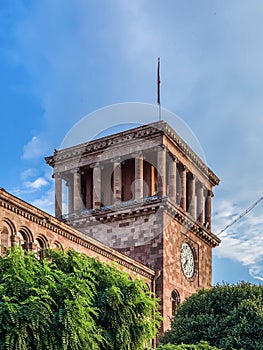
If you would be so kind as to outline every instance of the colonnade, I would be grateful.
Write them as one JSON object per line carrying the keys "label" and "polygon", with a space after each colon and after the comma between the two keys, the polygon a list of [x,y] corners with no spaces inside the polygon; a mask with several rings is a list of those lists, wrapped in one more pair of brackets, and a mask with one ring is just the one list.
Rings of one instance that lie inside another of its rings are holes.
{"label": "colonnade", "polygon": [[179,206],[201,224],[211,230],[211,221],[212,191],[208,190],[192,172],[174,156],[168,153],[166,149],[160,147],[156,152],[152,153],[150,158],[140,152],[130,155],[130,158],[123,159],[120,157],[72,170],[66,173],[55,173],[55,213],[56,217],[61,217],[62,213],[62,180],[66,180],[67,191],[68,213],[78,213],[83,210],[87,210],[91,209],[98,210],[111,205],[120,205],[130,201],[137,202],[141,202],[152,196],[159,198],[167,197]]}

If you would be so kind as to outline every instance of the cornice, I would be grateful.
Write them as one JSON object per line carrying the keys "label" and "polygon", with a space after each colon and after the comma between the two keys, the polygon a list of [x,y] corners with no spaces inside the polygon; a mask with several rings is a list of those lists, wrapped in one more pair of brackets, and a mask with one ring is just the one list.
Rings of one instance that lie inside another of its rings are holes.
{"label": "cornice", "polygon": [[213,248],[218,246],[221,242],[221,240],[214,234],[210,231],[208,230],[202,225],[192,218],[192,216],[181,209],[179,206],[172,202],[167,198],[163,201],[164,209],[181,224],[196,235],[196,236],[200,238],[207,243]]}
{"label": "cornice", "polygon": [[219,184],[220,180],[219,179],[213,172],[200,158],[176,132],[165,122],[163,122],[163,123],[160,127],[164,134],[170,137],[176,144],[181,151],[188,156],[193,163],[207,176],[214,186]]}
{"label": "cornice", "polygon": [[55,233],[96,253],[107,258],[116,263],[149,279],[153,278],[155,271],[136,261],[105,245],[91,237],[86,235],[58,220],[49,214],[23,201],[0,188],[0,207],[1,207],[13,213],[39,225]]}
{"label": "cornice", "polygon": [[141,204],[137,203],[126,208],[122,208],[121,206],[106,210],[100,210],[85,214],[67,219],[66,220],[69,224],[77,227],[80,229],[83,227],[87,228],[96,224],[113,222],[131,218],[135,216],[141,216],[150,214],[154,214],[159,210],[166,211],[171,217],[176,219],[181,224],[212,247],[218,246],[221,242],[219,238],[201,224],[194,220],[190,214],[182,210],[181,207],[170,201],[168,197],[161,199],[158,198],[150,202],[142,202]]}
{"label": "cornice", "polygon": [[148,124],[143,126],[118,133],[85,143],[60,150],[55,150],[54,155],[45,158],[47,164],[54,167],[56,162],[65,161],[77,157],[81,157],[87,154],[90,154],[105,150],[109,147],[116,146],[124,142],[125,143],[133,140],[140,139],[150,136],[154,135],[161,134],[161,131],[155,126],[156,122],[152,124]]}
{"label": "cornice", "polygon": [[92,154],[103,151],[109,147],[118,145],[140,139],[151,137],[158,134],[165,135],[171,139],[177,146],[195,165],[209,180],[213,186],[218,185],[220,181],[218,177],[213,172],[187,144],[165,121],[161,121],[149,124],[112,135],[71,147],[57,151],[56,149],[53,155],[45,158],[47,164],[54,167],[56,162],[58,163],[79,157],[79,158],[88,154]]}
{"label": "cornice", "polygon": [[113,206],[100,210],[84,211],[78,215],[74,215],[74,214],[64,218],[64,221],[71,225],[79,227],[85,226],[86,227],[101,223],[106,223],[118,221],[124,219],[128,219],[132,217],[145,215],[150,214],[155,214],[159,208],[161,203],[161,199],[156,199],[140,203],[136,202],[133,204],[125,206],[119,205]]}

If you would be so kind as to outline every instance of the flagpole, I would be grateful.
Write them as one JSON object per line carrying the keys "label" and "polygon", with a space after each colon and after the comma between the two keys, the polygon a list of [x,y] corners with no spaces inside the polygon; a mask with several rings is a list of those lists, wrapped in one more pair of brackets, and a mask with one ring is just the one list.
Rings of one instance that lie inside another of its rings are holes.
{"label": "flagpole", "polygon": [[158,111],[159,117],[159,121],[161,121],[161,104],[160,87],[161,82],[160,77],[160,57],[158,57],[158,61],[157,76],[157,101],[159,108],[159,113]]}

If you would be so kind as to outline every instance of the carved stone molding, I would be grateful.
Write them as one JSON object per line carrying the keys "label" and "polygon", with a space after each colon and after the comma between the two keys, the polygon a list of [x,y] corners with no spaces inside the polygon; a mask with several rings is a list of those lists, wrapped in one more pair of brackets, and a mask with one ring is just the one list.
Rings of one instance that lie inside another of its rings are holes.
{"label": "carved stone molding", "polygon": [[100,255],[105,256],[110,260],[115,262],[149,279],[152,279],[155,273],[153,270],[130,258],[84,234],[69,226],[50,215],[35,207],[13,196],[7,192],[0,189],[0,207],[17,215],[39,226],[38,233],[41,232],[41,227],[42,227],[56,234],[95,252]]}

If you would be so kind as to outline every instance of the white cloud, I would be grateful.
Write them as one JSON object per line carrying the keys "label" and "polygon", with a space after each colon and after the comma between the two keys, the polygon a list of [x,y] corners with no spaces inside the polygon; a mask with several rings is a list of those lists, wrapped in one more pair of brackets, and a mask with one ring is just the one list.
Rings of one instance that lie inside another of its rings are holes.
{"label": "white cloud", "polygon": [[250,268],[249,267],[249,272],[251,276],[252,276],[256,279],[261,280],[259,281],[263,281],[262,270],[263,270],[262,268],[263,258],[262,261],[257,264],[257,265]]}
{"label": "white cloud", "polygon": [[18,187],[16,187],[10,190],[10,191],[14,196],[21,197],[22,194],[24,193],[28,193],[28,191],[24,191],[20,188]]}
{"label": "white cloud", "polygon": [[37,170],[33,168],[29,168],[25,170],[21,173],[21,176],[20,176],[22,180],[27,180],[28,178],[36,176]]}
{"label": "white cloud", "polygon": [[43,187],[47,186],[50,183],[47,180],[42,177],[40,177],[35,180],[30,182],[30,181],[25,182],[24,185],[27,188],[33,190],[38,190],[42,188]]}
{"label": "white cloud", "polygon": [[[239,262],[243,265],[249,268],[249,272],[252,277],[263,281],[263,222],[262,203],[258,203],[258,207],[242,218],[220,235],[219,236],[222,241],[221,245],[215,249],[215,254],[220,257],[232,259]],[[231,223],[240,214],[245,210],[227,200],[225,200],[217,204],[217,210],[214,216],[215,219],[214,232],[217,233],[227,225]]]}
{"label": "white cloud", "polygon": [[22,197],[25,200],[30,202],[31,198],[29,197],[34,197],[35,195],[39,195],[40,191],[41,191],[48,186],[50,186],[51,182],[50,181],[51,177],[48,176],[47,177],[45,173],[44,176],[39,176],[31,181],[27,179],[35,177],[35,174],[40,171],[38,170],[33,168],[29,168],[21,173],[20,178],[23,180],[27,180],[29,181],[25,181],[21,182],[21,185],[14,188],[9,191],[16,196]]}
{"label": "white cloud", "polygon": [[23,159],[28,160],[32,160],[41,157],[45,155],[47,150],[47,143],[42,141],[39,137],[35,136],[33,136],[31,140],[24,146],[23,153],[21,157]]}
{"label": "white cloud", "polygon": [[42,194],[41,197],[36,199],[31,202],[31,204],[52,215],[54,215],[54,191],[53,189],[49,189],[49,190]]}

